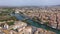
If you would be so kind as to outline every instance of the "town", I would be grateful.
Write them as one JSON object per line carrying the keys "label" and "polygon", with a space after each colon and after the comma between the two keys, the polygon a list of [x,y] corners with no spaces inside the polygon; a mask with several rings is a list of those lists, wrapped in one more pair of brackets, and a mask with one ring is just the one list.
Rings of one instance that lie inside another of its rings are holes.
{"label": "town", "polygon": [[[60,34],[60,31],[57,33],[58,30],[60,30],[60,7],[20,7],[20,8],[0,8],[0,34],[58,34],[59,33]],[[45,27],[44,28],[43,27],[41,28],[40,26],[38,27],[33,26],[30,24],[30,22],[32,23],[31,21],[29,22],[30,21],[26,22],[27,20],[29,20],[29,19],[33,20],[33,25],[35,24],[35,22],[37,23],[38,22],[40,24],[48,26],[46,31],[46,29],[44,29]],[[48,27],[52,28],[52,29],[56,29],[57,30],[56,33],[55,30],[54,31],[51,31],[51,30],[50,31]],[[26,17],[25,20],[24,17],[19,17],[19,15],[24,15]],[[14,16],[15,14],[16,16]],[[19,19],[21,19],[19,20]],[[36,21],[34,22],[34,21]],[[22,20],[23,19],[23,20]],[[29,22],[29,23],[28,22]],[[39,28],[40,27],[40,28]]]}

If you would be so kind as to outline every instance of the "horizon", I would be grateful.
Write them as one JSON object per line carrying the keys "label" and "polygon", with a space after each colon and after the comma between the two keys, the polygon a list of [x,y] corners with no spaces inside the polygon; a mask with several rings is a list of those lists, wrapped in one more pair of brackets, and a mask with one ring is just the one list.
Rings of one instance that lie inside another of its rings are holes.
{"label": "horizon", "polygon": [[0,6],[51,6],[56,5],[60,5],[60,1],[59,3],[60,0],[0,0]]}

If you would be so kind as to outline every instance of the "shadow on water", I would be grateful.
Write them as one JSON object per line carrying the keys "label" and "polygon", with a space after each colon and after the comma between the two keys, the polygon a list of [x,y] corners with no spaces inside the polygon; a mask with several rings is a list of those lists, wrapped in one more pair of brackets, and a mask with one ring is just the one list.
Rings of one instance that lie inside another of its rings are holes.
{"label": "shadow on water", "polygon": [[[46,25],[41,24],[37,22],[30,19],[26,19],[25,22],[28,23],[28,24],[39,28],[43,28],[43,29],[52,31],[58,33],[56,34],[60,34],[60,30],[55,29],[50,27]],[[18,14],[13,14],[13,16],[14,16],[19,20],[24,21],[25,18],[29,18],[24,15]]]}

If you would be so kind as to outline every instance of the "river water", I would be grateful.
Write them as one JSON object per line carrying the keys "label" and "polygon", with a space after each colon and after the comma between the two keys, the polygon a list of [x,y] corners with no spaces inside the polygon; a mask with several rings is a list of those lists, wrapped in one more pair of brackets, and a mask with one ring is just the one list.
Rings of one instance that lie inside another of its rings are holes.
{"label": "river water", "polygon": [[[60,34],[60,30],[54,29],[48,26],[40,24],[39,23],[34,21],[30,19],[27,19],[25,22],[29,23],[32,27],[33,26],[40,28],[44,28],[43,29],[52,31],[58,33],[56,34]],[[19,20],[21,20],[21,21],[27,18],[29,18],[21,14],[11,14],[14,16]]]}

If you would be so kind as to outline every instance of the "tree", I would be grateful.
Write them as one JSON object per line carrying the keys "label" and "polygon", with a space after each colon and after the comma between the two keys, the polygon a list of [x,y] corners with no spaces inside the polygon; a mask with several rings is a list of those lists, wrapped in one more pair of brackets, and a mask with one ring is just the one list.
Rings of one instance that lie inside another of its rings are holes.
{"label": "tree", "polygon": [[48,22],[43,23],[46,25],[47,25],[50,23]]}

